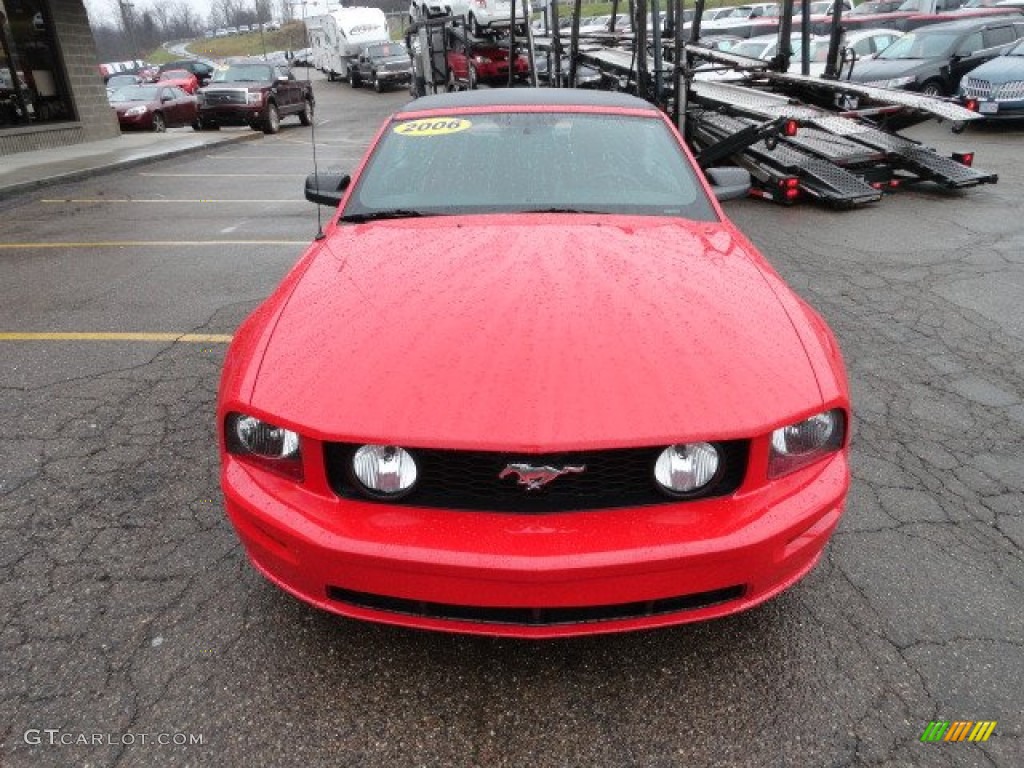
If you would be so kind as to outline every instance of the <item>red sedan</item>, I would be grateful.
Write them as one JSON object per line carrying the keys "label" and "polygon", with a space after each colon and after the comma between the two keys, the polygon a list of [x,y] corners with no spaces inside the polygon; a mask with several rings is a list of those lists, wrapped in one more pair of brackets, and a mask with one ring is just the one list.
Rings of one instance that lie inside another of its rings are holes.
{"label": "red sedan", "polygon": [[308,603],[345,616],[435,630],[537,638],[650,628],[723,616],[758,605],[796,582],[814,567],[844,508],[848,487],[849,393],[839,349],[824,321],[788,288],[748,239],[726,218],[715,198],[746,193],[750,177],[737,168],[708,171],[720,186],[709,187],[670,121],[652,105],[622,94],[562,89],[503,89],[431,96],[414,101],[385,123],[353,177],[325,173],[307,178],[307,198],[339,207],[323,238],[313,243],[277,289],[240,327],[227,354],[218,396],[222,488],[227,512],[254,565],[275,584]]}
{"label": "red sedan", "polygon": [[167,70],[160,73],[158,82],[179,87],[188,94],[194,94],[199,86],[199,82],[196,76],[192,73],[186,70]]}
{"label": "red sedan", "polygon": [[113,91],[108,98],[112,106],[116,111],[121,130],[151,130],[157,132],[163,132],[169,127],[196,125],[198,112],[196,97],[186,93],[177,87],[160,83],[149,85],[134,85],[124,86]]}
{"label": "red sedan", "polygon": [[500,85],[508,82],[510,65],[513,69],[513,77],[521,81],[526,79],[530,71],[528,57],[518,54],[512,59],[508,48],[489,41],[467,38],[461,29],[448,27],[446,31],[448,38],[448,47],[446,55],[448,70],[448,90],[457,90],[464,86],[474,90],[479,83],[494,85]]}

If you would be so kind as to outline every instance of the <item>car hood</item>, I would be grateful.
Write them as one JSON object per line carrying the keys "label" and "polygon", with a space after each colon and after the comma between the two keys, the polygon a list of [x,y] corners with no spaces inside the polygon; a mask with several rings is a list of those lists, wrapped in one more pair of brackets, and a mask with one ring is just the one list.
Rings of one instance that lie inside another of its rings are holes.
{"label": "car hood", "polygon": [[930,59],[875,59],[858,61],[853,68],[851,80],[859,82],[866,82],[891,79],[932,71],[938,72],[941,61]]}
{"label": "car hood", "polygon": [[970,71],[970,77],[985,80],[998,84],[1018,80],[1024,80],[1024,56],[999,56]]}
{"label": "car hood", "polygon": [[821,396],[812,367],[777,292],[787,291],[778,277],[752,254],[746,241],[730,225],[635,217],[541,216],[534,215],[419,219],[341,226],[323,241],[281,313],[256,378],[251,405],[285,425],[319,439],[393,442],[409,446],[544,451],[665,444],[685,440],[747,438],[818,405]]}

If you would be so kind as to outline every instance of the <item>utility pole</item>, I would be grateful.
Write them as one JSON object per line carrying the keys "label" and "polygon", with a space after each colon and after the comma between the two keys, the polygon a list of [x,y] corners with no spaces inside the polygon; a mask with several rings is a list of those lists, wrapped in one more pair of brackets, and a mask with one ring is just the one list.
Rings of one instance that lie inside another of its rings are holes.
{"label": "utility pole", "polygon": [[267,57],[265,36],[264,29],[263,11],[265,10],[265,6],[263,0],[255,0],[255,9],[260,32],[264,61],[266,61]]}
{"label": "utility pole", "polygon": [[129,38],[133,60],[140,59],[138,48],[135,37],[134,28],[132,23],[132,14],[133,4],[124,0],[118,0],[122,17],[122,21]]}

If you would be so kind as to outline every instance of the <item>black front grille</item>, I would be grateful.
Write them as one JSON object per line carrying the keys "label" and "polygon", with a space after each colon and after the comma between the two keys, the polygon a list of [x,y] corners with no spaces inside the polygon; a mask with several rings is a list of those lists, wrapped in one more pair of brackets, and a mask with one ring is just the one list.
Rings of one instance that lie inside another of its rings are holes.
{"label": "black front grille", "polygon": [[490,624],[541,626],[590,623],[648,617],[700,609],[740,598],[745,592],[744,586],[732,586],[716,590],[646,601],[607,605],[541,608],[517,607],[480,607],[429,602],[365,593],[329,586],[326,593],[331,600],[366,609],[430,618]]}
{"label": "black front grille", "polygon": [[[724,456],[719,474],[709,486],[686,498],[671,497],[661,491],[653,476],[654,464],[663,447],[543,454],[524,454],[426,449],[409,449],[418,467],[418,481],[412,492],[398,500],[368,498],[352,473],[352,456],[359,446],[354,444],[325,443],[327,473],[332,489],[341,497],[420,507],[532,514],[654,505],[728,495],[740,486],[746,471],[749,442],[741,440],[714,443]],[[498,478],[508,465],[518,463],[559,468],[585,465],[585,472],[562,475],[536,491],[518,484],[516,475]]]}
{"label": "black front grille", "polygon": [[221,91],[208,91],[203,92],[206,104],[211,105],[234,104],[246,104],[247,100],[247,92],[237,90]]}

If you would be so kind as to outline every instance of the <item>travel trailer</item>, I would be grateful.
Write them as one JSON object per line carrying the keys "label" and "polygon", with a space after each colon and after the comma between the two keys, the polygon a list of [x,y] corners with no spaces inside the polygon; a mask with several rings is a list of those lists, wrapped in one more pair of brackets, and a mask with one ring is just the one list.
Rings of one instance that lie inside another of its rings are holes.
{"label": "travel trailer", "polygon": [[326,14],[308,19],[306,23],[310,41],[314,66],[327,74],[329,80],[341,79],[349,80],[351,66],[364,46],[371,43],[390,41],[385,13],[379,8],[357,7],[344,7],[333,10]]}

